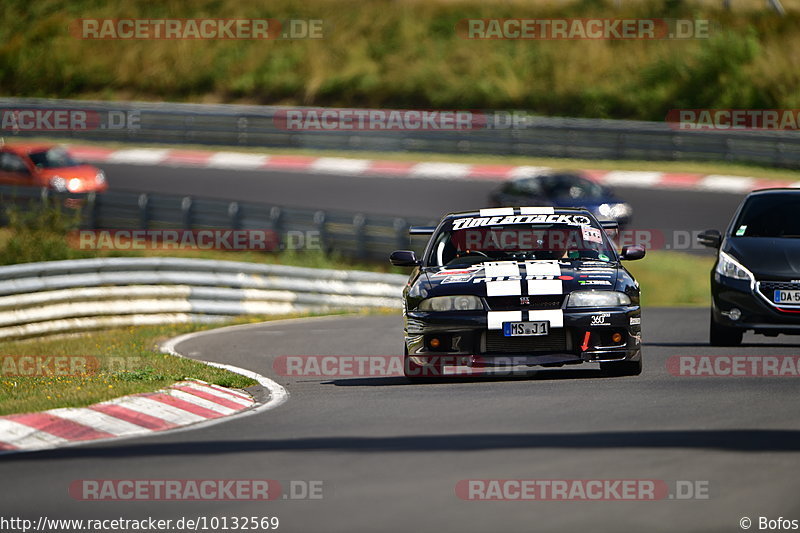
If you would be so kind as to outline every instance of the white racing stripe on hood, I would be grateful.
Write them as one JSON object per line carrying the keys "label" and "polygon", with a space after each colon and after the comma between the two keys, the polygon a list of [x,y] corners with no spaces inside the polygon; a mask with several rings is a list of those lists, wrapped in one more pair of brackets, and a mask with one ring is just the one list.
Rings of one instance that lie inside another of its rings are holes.
{"label": "white racing stripe on hood", "polygon": [[504,322],[517,322],[522,321],[522,311],[489,311],[487,316],[488,328],[490,330],[495,330],[502,329]]}
{"label": "white racing stripe on hood", "polygon": [[514,261],[502,261],[498,262],[483,262],[484,270],[484,276],[487,278],[520,276],[520,271],[518,263]]}
{"label": "white racing stripe on hood", "polygon": [[561,269],[558,261],[554,260],[549,261],[527,261],[524,263],[525,267],[526,275],[531,276],[561,276]]}
{"label": "white racing stripe on hood", "polygon": [[522,295],[522,285],[520,280],[506,280],[504,281],[488,281],[485,283],[487,292],[487,296],[507,296]]}
{"label": "white racing stripe on hood", "polygon": [[562,280],[555,279],[557,280],[528,280],[528,284],[527,287],[529,295],[558,295],[563,294],[563,287]]}
{"label": "white racing stripe on hood", "polygon": [[484,276],[487,278],[486,285],[487,296],[513,296],[522,294],[522,284],[520,279],[498,281],[489,279],[497,277],[520,277],[520,271],[518,263],[513,261],[505,261],[501,262],[488,262],[484,263]]}

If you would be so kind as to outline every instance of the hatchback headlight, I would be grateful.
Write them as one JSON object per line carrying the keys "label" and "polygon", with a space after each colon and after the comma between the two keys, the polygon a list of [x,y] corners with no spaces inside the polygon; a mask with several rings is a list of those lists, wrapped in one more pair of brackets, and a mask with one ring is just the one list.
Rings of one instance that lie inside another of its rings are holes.
{"label": "hatchback headlight", "polygon": [[424,311],[455,311],[482,310],[483,306],[480,298],[470,295],[459,295],[455,296],[442,296],[429,298],[422,301],[419,305],[418,309]]}
{"label": "hatchback headlight", "polygon": [[59,176],[53,176],[50,180],[50,185],[55,191],[60,192],[67,192],[67,181],[63,177]]}
{"label": "hatchback headlight", "polygon": [[719,275],[734,279],[743,280],[754,282],[754,277],[752,273],[732,257],[724,252],[720,251],[719,254],[719,259],[716,266],[715,271]]}
{"label": "hatchback headlight", "polygon": [[630,297],[624,293],[616,291],[606,291],[588,290],[586,291],[575,291],[570,294],[568,302],[568,307],[609,307],[631,305]]}
{"label": "hatchback headlight", "polygon": [[95,176],[95,180],[97,184],[101,184],[105,183],[106,179],[104,172],[100,169]]}

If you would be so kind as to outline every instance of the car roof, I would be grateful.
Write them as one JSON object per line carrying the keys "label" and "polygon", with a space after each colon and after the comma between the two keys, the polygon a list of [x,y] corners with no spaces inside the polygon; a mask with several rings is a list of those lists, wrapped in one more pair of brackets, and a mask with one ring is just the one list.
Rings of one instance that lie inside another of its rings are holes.
{"label": "car roof", "polygon": [[783,187],[785,188],[773,188],[759,189],[755,190],[748,194],[748,196],[760,195],[775,194],[800,194],[800,188]]}
{"label": "car roof", "polygon": [[[486,208],[479,210],[449,213],[442,218],[445,219],[451,219],[469,217],[501,216],[520,215],[522,209],[547,209],[542,207],[529,207],[525,206],[515,207],[508,207]],[[584,208],[558,207],[553,207],[553,214],[572,214],[591,215],[591,212]],[[500,210],[513,209],[513,213],[500,212]]]}

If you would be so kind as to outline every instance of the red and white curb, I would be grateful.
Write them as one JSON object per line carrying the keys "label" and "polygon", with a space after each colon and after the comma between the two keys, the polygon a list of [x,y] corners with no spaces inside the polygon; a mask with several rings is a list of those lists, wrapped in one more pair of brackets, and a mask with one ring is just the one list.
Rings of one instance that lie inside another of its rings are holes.
{"label": "red and white curb", "polygon": [[230,416],[255,406],[254,398],[244,391],[229,389],[197,380],[177,382],[169,387],[155,392],[130,395],[80,408],[60,408],[34,413],[7,415],[0,418],[0,451],[6,452],[39,450],[104,439],[139,436]]}
{"label": "red and white curb", "polygon": [[[283,155],[172,149],[135,148],[127,149],[112,149],[88,146],[69,146],[69,151],[76,157],[98,163],[149,165],[237,170],[293,171],[326,174],[374,177],[502,181],[551,170],[551,167],[499,165],[484,165],[436,162],[417,162]],[[757,189],[779,187],[800,187],[800,181],[774,180],[751,177],[646,171],[583,170],[586,174],[599,182],[612,186],[654,189],[710,191],[717,192],[744,193]]]}

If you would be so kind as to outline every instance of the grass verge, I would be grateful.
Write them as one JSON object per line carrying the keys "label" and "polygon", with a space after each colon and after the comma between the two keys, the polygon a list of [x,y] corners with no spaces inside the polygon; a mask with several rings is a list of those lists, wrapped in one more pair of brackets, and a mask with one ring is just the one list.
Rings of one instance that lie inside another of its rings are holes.
{"label": "grass verge", "polygon": [[709,274],[714,262],[714,257],[692,255],[678,252],[655,251],[648,253],[643,260],[625,263],[625,267],[633,274],[640,284],[642,305],[646,307],[665,306],[706,306],[710,304],[710,295]]}
{"label": "grass verge", "polygon": [[[63,407],[80,407],[126,395],[154,391],[185,379],[198,379],[225,387],[245,388],[257,384],[254,380],[229,371],[208,366],[193,360],[161,353],[158,347],[159,343],[174,336],[204,329],[209,326],[196,324],[121,328],[82,334],[4,342],[0,343],[0,415],[38,411]],[[18,375],[28,372],[28,363],[12,356],[60,357],[67,356],[77,359],[53,359],[51,363],[39,358],[41,370],[32,366],[34,375]],[[289,318],[307,315],[248,317],[221,324],[225,325]],[[67,368],[73,360],[79,366],[77,372]],[[78,358],[84,358],[93,364],[84,365]],[[45,375],[44,368],[50,369],[51,375]]]}

